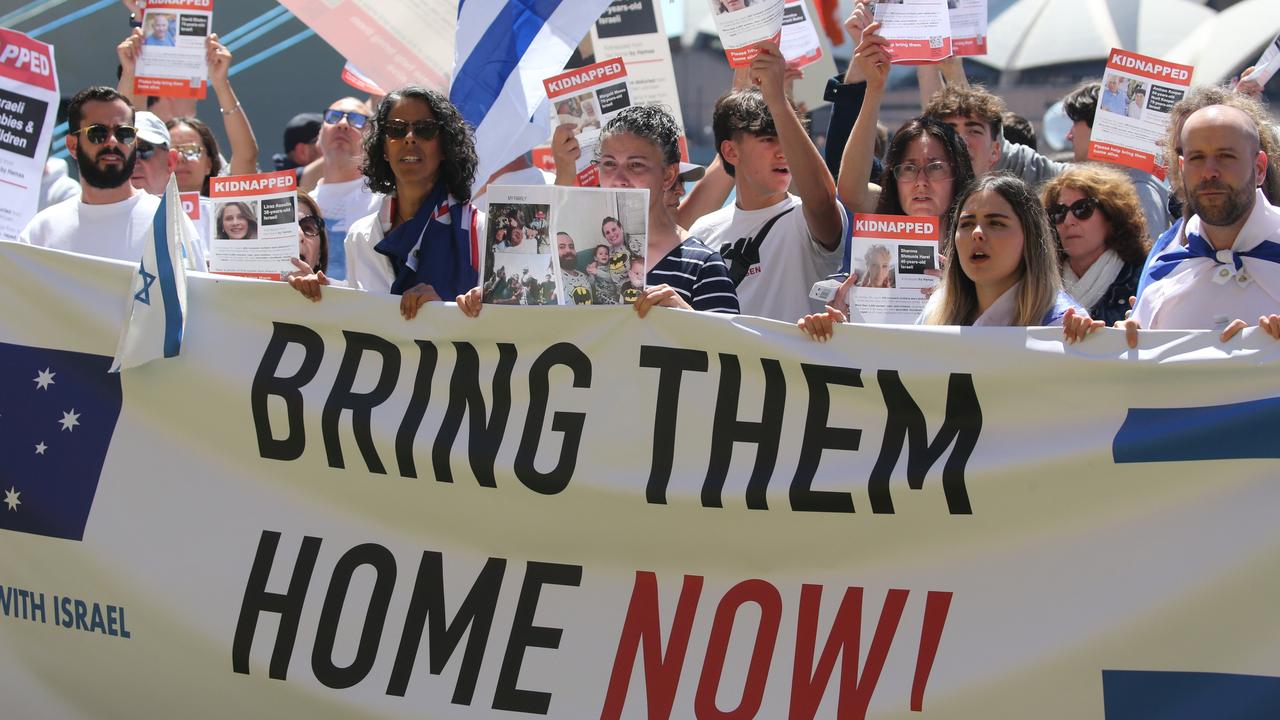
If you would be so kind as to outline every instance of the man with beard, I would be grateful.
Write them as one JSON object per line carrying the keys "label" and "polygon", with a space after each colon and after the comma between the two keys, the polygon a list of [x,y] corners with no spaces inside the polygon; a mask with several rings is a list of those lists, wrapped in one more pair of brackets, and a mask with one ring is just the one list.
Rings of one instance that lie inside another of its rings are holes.
{"label": "man with beard", "polygon": [[1193,215],[1185,225],[1185,236],[1154,259],[1150,270],[1153,281],[1141,296],[1131,319],[1125,323],[1133,347],[1137,329],[1214,329],[1220,331],[1223,342],[1248,325],[1257,322],[1272,336],[1280,335],[1280,289],[1280,210],[1269,204],[1259,188],[1268,171],[1268,157],[1261,149],[1259,128],[1246,112],[1226,105],[1211,105],[1189,115],[1180,134],[1179,158],[1184,196]]}
{"label": "man with beard", "polygon": [[[130,181],[137,159],[138,132],[134,125],[134,109],[126,98],[110,87],[96,86],[79,91],[68,104],[68,132],[65,145],[76,160],[80,175],[81,195],[57,204],[38,213],[21,233],[18,240],[29,244],[134,262],[140,259],[160,198],[132,185]],[[187,230],[183,245],[188,268],[204,271],[207,267],[196,229],[189,219],[183,217]]]}
{"label": "man with beard", "polygon": [[569,302],[573,304],[582,305],[592,304],[592,286],[590,278],[577,267],[577,253],[574,240],[568,233],[558,232],[556,238],[562,281],[562,286]]}

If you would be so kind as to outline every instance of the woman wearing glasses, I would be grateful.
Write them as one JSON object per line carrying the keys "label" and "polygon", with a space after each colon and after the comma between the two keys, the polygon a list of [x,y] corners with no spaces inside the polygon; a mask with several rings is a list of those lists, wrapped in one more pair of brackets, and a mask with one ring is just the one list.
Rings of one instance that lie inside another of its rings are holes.
{"label": "woman wearing glasses", "polygon": [[1043,202],[1055,231],[1057,249],[1060,254],[1064,288],[1083,306],[1089,309],[1090,316],[1110,326],[1125,318],[1130,296],[1135,294],[1142,267],[1149,249],[1146,224],[1139,199],[1127,175],[1109,166],[1089,163],[1075,165],[1046,184],[1042,191]]}
{"label": "woman wearing glasses", "polygon": [[[385,95],[370,121],[364,137],[365,161],[363,171],[371,191],[385,194],[378,212],[355,221],[349,229],[345,241],[348,285],[359,289],[401,295],[401,315],[412,320],[425,302],[455,297],[478,285],[478,272],[472,264],[472,239],[475,217],[470,201],[477,160],[472,134],[458,111],[443,94],[417,86],[408,86]],[[290,284],[312,300],[320,299],[320,286],[330,283],[322,273],[304,273],[290,279]]]}
{"label": "woman wearing glasses", "polygon": [[317,203],[309,194],[299,191],[297,208],[299,232],[299,251],[298,258],[309,272],[322,273],[328,269],[329,249],[328,238],[323,217]]}

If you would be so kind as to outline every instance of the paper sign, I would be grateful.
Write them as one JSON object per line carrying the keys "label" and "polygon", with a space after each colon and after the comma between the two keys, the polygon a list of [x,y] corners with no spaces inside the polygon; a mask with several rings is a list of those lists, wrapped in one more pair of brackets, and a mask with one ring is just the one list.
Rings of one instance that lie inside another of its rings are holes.
{"label": "paper sign", "polygon": [[938,218],[931,216],[896,216],[857,213],[855,217],[851,245],[852,273],[856,278],[856,284],[848,293],[851,321],[884,324],[913,324],[922,312],[930,293],[939,281],[938,243],[939,235]]}
{"label": "paper sign", "polygon": [[823,55],[822,46],[812,19],[803,0],[785,0],[780,48],[788,66],[796,68],[804,67],[818,61]]}
{"label": "paper sign", "polygon": [[292,169],[270,173],[210,178],[211,217],[206,221],[210,229],[210,266],[212,272],[277,280],[294,269],[289,259],[297,256],[300,249],[298,239],[296,177]]}
{"label": "paper sign", "polygon": [[1150,173],[1161,180],[1165,177],[1169,159],[1161,145],[1167,131],[1170,111],[1189,89],[1194,68],[1112,48],[1106,67],[1094,119],[1088,158],[1135,168]]}
{"label": "paper sign", "polygon": [[711,5],[717,31],[731,66],[736,68],[749,65],[759,52],[755,45],[763,41],[781,43],[784,11],[784,0],[707,0]]}
{"label": "paper sign", "polygon": [[1280,68],[1280,36],[1277,36],[1267,47],[1254,66],[1254,70],[1241,79],[1257,82],[1261,86],[1265,86]]}
{"label": "paper sign", "polygon": [[[592,28],[591,40],[594,56],[598,58],[619,57],[625,62],[632,105],[659,104],[669,109],[683,131],[680,97],[675,78],[669,40],[663,22],[662,11],[656,0],[615,0],[602,14]],[[682,133],[681,140],[681,160],[688,160],[687,147]],[[554,160],[548,169],[539,163],[540,150],[534,149],[534,163],[554,172]]]}
{"label": "paper sign", "polygon": [[510,305],[613,305],[633,303],[645,284],[647,247],[648,190],[495,185],[488,188],[489,210],[482,275],[483,302]]}
{"label": "paper sign", "polygon": [[555,76],[543,81],[551,106],[553,124],[557,126],[566,124],[574,126],[581,151],[576,167],[577,181],[580,186],[595,186],[599,184],[598,171],[594,162],[601,129],[618,112],[632,104],[625,63],[619,58],[613,58]]}
{"label": "paper sign", "polygon": [[206,37],[210,34],[213,0],[152,0],[146,6],[143,18],[143,44],[135,72],[134,92],[139,95],[162,96],[203,99],[206,95],[208,75]]}
{"label": "paper sign", "polygon": [[956,56],[975,56],[986,55],[988,50],[987,40],[988,8],[988,0],[947,0],[953,52]]}
{"label": "paper sign", "polygon": [[875,6],[874,19],[881,24],[880,35],[890,41],[890,50],[893,62],[901,64],[937,62],[952,55],[951,27],[947,0],[881,0]]}
{"label": "paper sign", "polygon": [[38,210],[41,185],[59,98],[53,46],[34,40],[19,32],[0,28],[0,240],[14,240]]}

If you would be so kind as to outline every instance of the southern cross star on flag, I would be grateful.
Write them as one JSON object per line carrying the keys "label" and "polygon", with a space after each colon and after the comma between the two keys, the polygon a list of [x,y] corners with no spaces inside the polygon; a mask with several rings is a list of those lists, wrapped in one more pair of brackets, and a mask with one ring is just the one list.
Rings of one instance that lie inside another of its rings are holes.
{"label": "southern cross star on flag", "polygon": [[0,459],[0,529],[81,541],[105,459],[121,408],[122,396],[119,375],[107,372],[113,361],[110,357],[0,343]]}

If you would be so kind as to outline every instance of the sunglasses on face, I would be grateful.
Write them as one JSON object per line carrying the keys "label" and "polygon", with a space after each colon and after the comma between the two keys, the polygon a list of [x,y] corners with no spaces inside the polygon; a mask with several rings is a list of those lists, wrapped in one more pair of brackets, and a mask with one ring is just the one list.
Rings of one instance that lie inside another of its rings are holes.
{"label": "sunglasses on face", "polygon": [[157,152],[166,152],[167,148],[163,145],[157,146],[151,144],[144,141],[138,140],[136,148],[136,154],[139,160],[148,161],[152,159]]}
{"label": "sunglasses on face", "polygon": [[105,143],[110,137],[114,137],[120,144],[131,145],[137,138],[137,129],[127,125],[108,126],[100,124],[93,124],[76,130],[74,134],[82,134],[86,140],[95,145]]}
{"label": "sunglasses on face", "polygon": [[1083,221],[1088,219],[1092,216],[1094,209],[1100,206],[1098,201],[1094,198],[1083,198],[1074,202],[1070,206],[1060,203],[1053,204],[1046,209],[1049,219],[1056,225],[1064,223],[1069,212],[1078,220]]}
{"label": "sunglasses on face", "polygon": [[331,109],[326,111],[324,118],[325,123],[332,125],[337,125],[345,117],[349,125],[356,130],[363,129],[368,119],[368,115],[357,112]]}
{"label": "sunglasses on face", "polygon": [[411,130],[415,138],[425,141],[430,141],[438,135],[441,126],[437,120],[422,120],[411,122],[400,120],[389,120],[385,126],[386,136],[393,139],[404,139]]}
{"label": "sunglasses on face", "polygon": [[202,145],[197,143],[186,144],[178,145],[174,147],[183,159],[190,161],[196,161],[200,159],[204,153],[204,149]]}
{"label": "sunglasses on face", "polygon": [[310,215],[300,218],[298,222],[299,227],[304,234],[309,237],[318,237],[320,232],[321,223],[314,215]]}
{"label": "sunglasses on face", "polygon": [[942,161],[933,161],[921,167],[913,163],[906,163],[894,167],[893,172],[897,180],[905,182],[911,182],[916,180],[922,170],[928,180],[940,180],[952,178],[952,169],[950,164]]}

